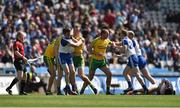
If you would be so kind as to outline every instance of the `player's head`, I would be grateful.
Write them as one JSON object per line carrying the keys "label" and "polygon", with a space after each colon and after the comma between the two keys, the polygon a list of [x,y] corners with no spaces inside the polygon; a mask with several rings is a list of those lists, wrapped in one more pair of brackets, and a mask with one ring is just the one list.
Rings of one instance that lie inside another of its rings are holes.
{"label": "player's head", "polygon": [[102,29],[101,32],[101,38],[103,39],[107,39],[109,35],[109,30],[107,29]]}
{"label": "player's head", "polygon": [[81,27],[79,23],[75,23],[74,28],[74,30],[79,31],[80,31]]}
{"label": "player's head", "polygon": [[76,23],[74,26],[73,31],[74,35],[79,34],[81,29],[81,28],[80,24]]}
{"label": "player's head", "polygon": [[163,79],[160,84],[160,94],[163,95],[171,95],[176,94],[174,92],[172,83],[168,80],[167,79]]}
{"label": "player's head", "polygon": [[22,42],[23,42],[26,35],[26,33],[21,31],[20,30],[17,34],[17,39]]}
{"label": "player's head", "polygon": [[136,34],[132,31],[128,31],[127,34],[130,39],[132,39],[135,35]]}
{"label": "player's head", "polygon": [[174,90],[171,88],[165,88],[165,95],[174,95]]}
{"label": "player's head", "polygon": [[71,28],[69,27],[64,27],[63,30],[63,34],[66,36],[70,36]]}
{"label": "player's head", "polygon": [[126,29],[122,29],[121,32],[123,37],[127,36],[128,31]]}

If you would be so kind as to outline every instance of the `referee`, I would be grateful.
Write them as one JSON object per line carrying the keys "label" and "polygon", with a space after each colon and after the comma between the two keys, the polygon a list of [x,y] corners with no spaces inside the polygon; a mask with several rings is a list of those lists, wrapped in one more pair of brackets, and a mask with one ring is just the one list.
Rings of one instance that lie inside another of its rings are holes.
{"label": "referee", "polygon": [[12,91],[11,88],[19,81],[20,81],[19,88],[19,95],[28,95],[24,92],[25,82],[26,76],[25,71],[26,73],[26,68],[25,64],[27,63],[27,58],[25,57],[24,50],[24,46],[23,44],[24,38],[26,35],[24,32],[20,31],[19,31],[17,35],[16,41],[15,41],[13,45],[14,55],[14,65],[17,71],[17,76],[14,78],[9,87],[7,87],[6,91],[11,95],[12,95]]}

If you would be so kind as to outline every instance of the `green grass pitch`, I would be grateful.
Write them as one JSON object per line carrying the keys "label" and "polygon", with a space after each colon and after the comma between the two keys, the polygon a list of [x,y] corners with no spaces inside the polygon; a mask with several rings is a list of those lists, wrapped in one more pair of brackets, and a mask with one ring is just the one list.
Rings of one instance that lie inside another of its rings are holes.
{"label": "green grass pitch", "polygon": [[68,96],[58,96],[54,95],[52,96],[48,96],[36,94],[31,94],[33,95],[24,96],[12,95],[14,96],[4,95],[0,95],[0,107],[72,107],[76,108],[83,107],[95,107],[93,108],[102,107],[148,107],[159,107],[157,108],[164,107],[180,107],[180,95],[168,96],[147,95],[111,95],[113,96],[107,95],[88,95]]}

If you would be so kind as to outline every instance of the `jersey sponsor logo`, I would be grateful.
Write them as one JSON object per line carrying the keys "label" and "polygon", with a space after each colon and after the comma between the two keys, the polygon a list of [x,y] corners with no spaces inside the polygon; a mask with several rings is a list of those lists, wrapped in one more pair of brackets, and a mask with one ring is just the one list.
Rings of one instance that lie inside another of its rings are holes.
{"label": "jersey sponsor logo", "polygon": [[99,49],[106,49],[106,46],[98,46]]}

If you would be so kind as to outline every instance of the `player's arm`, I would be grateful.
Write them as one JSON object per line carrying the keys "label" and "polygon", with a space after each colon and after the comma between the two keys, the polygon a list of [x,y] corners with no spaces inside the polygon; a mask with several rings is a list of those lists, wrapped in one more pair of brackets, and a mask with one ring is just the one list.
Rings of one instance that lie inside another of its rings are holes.
{"label": "player's arm", "polygon": [[26,62],[27,62],[27,58],[21,54],[20,55],[19,51],[16,50],[14,53],[15,53],[15,55],[19,57],[20,58],[21,58]]}
{"label": "player's arm", "polygon": [[125,53],[126,48],[127,50],[127,45],[122,45],[124,46],[116,46],[117,50],[118,48],[119,53]]}
{"label": "player's arm", "polygon": [[121,46],[122,44],[122,42],[114,42],[116,46]]}
{"label": "player's arm", "polygon": [[111,44],[109,45],[112,45],[114,47],[118,46],[122,46],[122,42],[117,42],[113,41],[109,43]]}
{"label": "player's arm", "polygon": [[57,64],[58,59],[58,55],[59,43],[59,38],[57,38],[54,45],[54,54],[56,62],[57,65],[58,63]]}
{"label": "player's arm", "polygon": [[78,46],[82,44],[82,40],[81,40],[77,42],[75,42],[71,39],[67,40],[68,39],[62,39],[61,42],[62,46],[66,46],[68,44],[74,47]]}
{"label": "player's arm", "polygon": [[79,46],[82,44],[82,40],[81,40],[77,42],[73,42],[72,40],[68,40],[70,45],[74,47]]}
{"label": "player's arm", "polygon": [[120,53],[125,53],[125,51],[126,51],[128,47],[128,43],[127,40],[123,40],[122,42],[116,44],[120,45],[121,46],[116,46],[119,50]]}
{"label": "player's arm", "polygon": [[77,42],[79,41],[77,40],[73,37],[72,36],[72,41],[76,43]]}
{"label": "player's arm", "polygon": [[83,52],[87,54],[89,54],[89,50],[88,52],[89,47],[88,49],[85,43],[85,40],[83,40]]}

